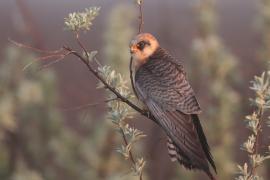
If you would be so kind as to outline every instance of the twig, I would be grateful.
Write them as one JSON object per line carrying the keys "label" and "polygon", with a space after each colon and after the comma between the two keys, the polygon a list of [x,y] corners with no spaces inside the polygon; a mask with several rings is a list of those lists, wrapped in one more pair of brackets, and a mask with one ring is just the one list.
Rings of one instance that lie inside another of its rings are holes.
{"label": "twig", "polygon": [[[139,7],[139,15],[138,20],[139,18],[138,34],[140,34],[142,30],[143,22],[143,15],[142,6],[143,0],[138,0],[137,3]],[[131,57],[130,60],[129,68],[130,74],[130,79],[132,87],[134,94],[138,97],[136,92],[135,89],[133,78],[133,70],[132,68],[133,64],[133,60]]]}
{"label": "twig", "polygon": [[62,109],[65,111],[75,110],[79,110],[87,107],[101,105],[99,104],[106,103],[117,100],[119,98],[111,98],[97,103],[90,103],[75,107]]}
{"label": "twig", "polygon": [[34,20],[33,16],[30,11],[25,1],[23,0],[16,0],[16,3],[20,12],[21,12],[22,17],[25,25],[28,29],[28,33],[31,37],[32,35],[32,39],[34,42],[36,47],[42,48],[43,46],[43,40],[40,32],[36,22]]}
{"label": "twig", "polygon": [[80,40],[79,38],[80,38],[79,34],[80,33],[76,32],[76,40],[79,46],[82,48],[84,52],[86,57],[87,57],[87,60],[89,60],[89,56],[87,51],[83,44]]}
{"label": "twig", "polygon": [[[257,133],[255,134],[256,138],[255,136],[255,143],[254,141],[255,146],[253,148],[253,152],[251,154],[252,156],[258,154],[259,146],[259,140],[260,134],[259,134],[261,130],[261,124],[263,117],[263,109],[261,106],[258,110],[259,121],[256,128],[257,129]],[[251,172],[248,178],[248,180],[251,180],[253,175],[256,173],[256,168],[257,170],[258,165],[254,166],[251,167]]]}
{"label": "twig", "polygon": [[130,69],[130,78],[131,84],[134,94],[138,97],[137,93],[136,93],[134,84],[133,73],[132,64],[133,66],[133,60],[134,59],[130,58],[129,71]]}
{"label": "twig", "polygon": [[[129,156],[131,161],[135,168],[136,164],[135,159],[134,159],[132,151],[130,149],[129,154]],[[124,132],[122,128],[120,128],[120,129],[122,136],[123,139],[126,146],[128,146],[128,142]],[[142,180],[142,174],[140,174],[140,180]]]}
{"label": "twig", "polygon": [[[120,128],[121,133],[125,144],[127,147],[128,143],[128,142],[126,137],[122,128]],[[133,155],[131,151],[129,151],[129,155],[131,160],[134,165],[137,163],[135,161]]]}
{"label": "twig", "polygon": [[63,54],[58,56],[60,57],[55,60],[51,62],[49,62],[49,63],[44,65],[39,69],[40,71],[45,69],[63,60],[69,53],[66,54]]}
{"label": "twig", "polygon": [[114,87],[110,86],[96,70],[90,65],[88,61],[77,52],[68,47],[63,47],[65,50],[69,52],[75,56],[79,58],[79,60],[85,64],[90,72],[99,80],[104,84],[105,88],[106,88],[111,91],[114,95],[120,99],[118,100],[120,100],[125,103],[133,109],[142,115],[152,120],[157,123],[159,123],[155,120],[154,116],[147,111],[143,110],[134,104],[129,100],[121,95]]}
{"label": "twig", "polygon": [[139,10],[139,27],[138,32],[139,34],[142,32],[143,22],[144,24],[143,19],[143,15],[142,6],[143,0],[139,0],[138,2]]}
{"label": "twig", "polygon": [[35,59],[29,63],[27,64],[23,67],[23,71],[24,71],[34,63],[39,61],[42,60],[47,60],[53,58],[57,58],[57,59],[53,61],[53,62],[43,66],[41,69],[43,69],[43,67],[46,67],[57,62],[58,62],[64,58],[67,54],[52,54],[54,55],[43,56]]}
{"label": "twig", "polygon": [[261,128],[261,124],[263,117],[263,108],[260,108],[258,113],[259,117],[259,121],[257,127],[258,130],[255,141],[254,154],[257,154],[258,153],[259,145],[259,139]]}
{"label": "twig", "polygon": [[[89,56],[88,52],[83,44],[80,39],[79,33],[78,32],[74,33],[76,34],[76,40],[78,44],[83,50],[83,53],[84,51],[86,58],[87,56],[87,60],[89,60]],[[95,57],[93,59],[98,66],[101,66],[100,61],[99,63]]]}
{"label": "twig", "polygon": [[62,52],[63,52],[63,48],[61,48],[57,50],[52,51],[50,50],[45,50],[38,48],[33,47],[25,44],[20,43],[15,41],[10,38],[8,38],[8,41],[16,46],[20,48],[28,49],[32,50],[36,52],[48,54],[58,54]]}

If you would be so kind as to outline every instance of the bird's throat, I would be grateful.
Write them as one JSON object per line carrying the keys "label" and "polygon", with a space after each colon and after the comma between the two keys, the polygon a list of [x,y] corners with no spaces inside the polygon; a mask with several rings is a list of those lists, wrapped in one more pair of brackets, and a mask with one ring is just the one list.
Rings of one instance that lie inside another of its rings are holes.
{"label": "bird's throat", "polygon": [[132,56],[133,61],[132,66],[133,72],[136,72],[141,66],[147,62],[147,58],[137,58],[136,56]]}

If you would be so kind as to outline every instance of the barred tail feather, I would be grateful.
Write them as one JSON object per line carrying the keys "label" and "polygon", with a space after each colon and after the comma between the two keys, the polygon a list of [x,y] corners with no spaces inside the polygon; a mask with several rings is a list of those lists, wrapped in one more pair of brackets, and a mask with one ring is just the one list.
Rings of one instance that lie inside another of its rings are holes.
{"label": "barred tail feather", "polygon": [[181,153],[180,149],[176,147],[170,138],[169,137],[167,143],[168,153],[172,162],[178,161],[178,162],[186,168],[190,170],[194,168],[195,168],[192,164],[192,163],[189,158],[184,155],[184,153]]}
{"label": "barred tail feather", "polygon": [[[179,148],[176,147],[173,142],[170,138],[168,138],[167,143],[168,153],[172,162],[173,162],[177,161],[187,169],[191,170],[195,168],[192,164],[192,162],[183,154],[181,155],[180,151],[179,153]],[[216,179],[212,174],[210,171],[210,170],[206,171],[205,170],[206,175],[211,179],[209,180],[216,180]]]}
{"label": "barred tail feather", "polygon": [[214,180],[210,170],[208,162],[216,169],[210,153],[208,145],[206,139],[199,121],[197,115],[185,114],[181,112],[176,110],[172,111],[165,110],[153,101],[149,100],[146,103],[150,111],[156,119],[158,123],[163,129],[166,133],[169,138],[167,145],[168,145],[168,151],[170,156],[173,161],[177,161],[185,167],[185,168],[194,170],[198,169],[204,171],[208,175],[211,180]]}

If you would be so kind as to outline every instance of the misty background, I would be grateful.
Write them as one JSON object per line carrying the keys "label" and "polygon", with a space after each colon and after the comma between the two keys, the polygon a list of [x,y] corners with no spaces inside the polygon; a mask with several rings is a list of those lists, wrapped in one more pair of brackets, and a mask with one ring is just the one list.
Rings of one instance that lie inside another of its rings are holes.
{"label": "misty background", "polygon": [[[9,88],[0,88],[0,100],[5,108],[9,102],[13,103],[11,110],[1,110],[0,102],[0,117],[10,119],[8,126],[0,124],[0,142],[0,179],[33,180],[50,179],[54,180],[71,179],[137,179],[128,174],[128,167],[115,150],[121,141],[106,117],[106,108],[105,104],[83,108],[77,108],[86,104],[98,102],[104,99],[104,91],[96,89],[97,80],[88,71],[84,66],[71,56],[41,71],[34,65],[32,70],[22,71],[23,67],[29,62],[29,56],[39,57],[35,52],[25,51],[15,47],[8,42],[8,38],[43,49],[53,50],[58,49],[66,44],[77,47],[72,33],[64,30],[64,19],[69,13],[80,11],[91,6],[101,6],[100,15],[96,18],[90,32],[82,33],[81,38],[88,49],[99,51],[97,58],[104,64],[110,64],[119,71],[125,74],[128,69],[129,58],[128,49],[129,35],[122,36],[121,30],[129,30],[129,34],[137,34],[138,18],[138,9],[133,0],[126,1],[120,0],[16,0],[0,0],[0,20],[1,24],[0,33],[0,71],[3,75],[0,86]],[[215,8],[216,24],[213,31],[220,41],[218,41],[230,55],[225,57],[215,65],[208,64],[198,58],[196,52],[203,53],[199,50],[194,49],[194,45],[201,36],[207,36],[213,32],[201,32],[198,10],[195,6],[202,1],[196,0],[145,0],[143,6],[144,21],[143,32],[149,32],[155,35],[162,46],[178,59],[183,62],[189,78],[203,110],[201,120],[215,159],[217,159],[217,168],[221,179],[232,179],[236,172],[236,164],[241,164],[248,158],[240,149],[241,144],[246,138],[247,130],[244,124],[244,118],[251,110],[248,99],[253,95],[249,88],[251,79],[267,68],[266,58],[262,58],[260,51],[264,45],[262,40],[264,31],[260,28],[261,20],[261,13],[260,1],[248,0],[217,0]],[[201,179],[206,176],[199,172],[188,172],[176,163],[170,162],[166,147],[166,138],[161,129],[152,122],[139,116],[130,123],[148,135],[137,148],[147,162],[145,173],[145,179],[156,180],[173,179]],[[23,82],[30,83],[32,93],[28,94],[33,102],[20,98],[20,94],[25,95],[19,91],[25,87]],[[229,87],[228,91],[220,91],[220,96],[213,95],[215,91],[214,83],[221,83],[220,87]],[[260,170],[266,179],[270,179],[270,163]],[[212,72],[211,68],[217,66],[223,69],[229,69],[226,75],[222,76],[217,72]],[[110,58],[113,53],[109,49],[114,47],[113,51],[122,54],[120,62],[117,58]],[[118,48],[114,46],[115,39],[120,39],[127,43]],[[267,133],[261,138],[261,142],[269,142]],[[229,65],[222,62],[228,58]],[[48,63],[42,62],[38,66]],[[23,101],[27,102],[27,109]],[[224,115],[221,119],[218,115]]]}

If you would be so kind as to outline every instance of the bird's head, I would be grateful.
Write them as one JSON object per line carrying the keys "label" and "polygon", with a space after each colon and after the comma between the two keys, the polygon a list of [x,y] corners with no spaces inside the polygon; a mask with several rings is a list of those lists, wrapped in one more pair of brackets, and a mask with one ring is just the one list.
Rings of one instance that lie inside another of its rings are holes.
{"label": "bird's head", "polygon": [[132,58],[142,62],[144,61],[154,53],[159,46],[159,44],[156,38],[152,35],[148,33],[142,33],[138,35],[131,41],[130,46],[130,51]]}

